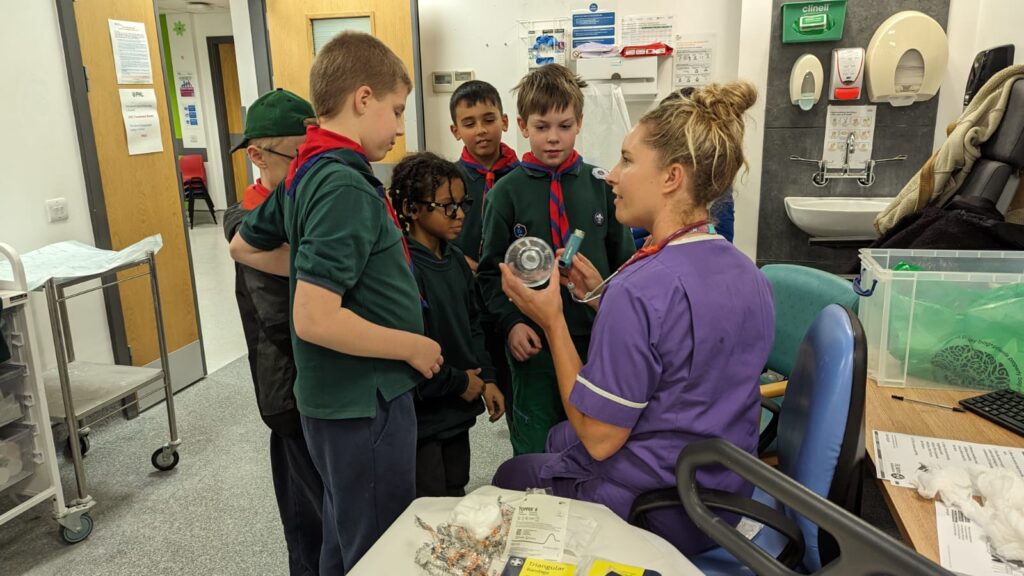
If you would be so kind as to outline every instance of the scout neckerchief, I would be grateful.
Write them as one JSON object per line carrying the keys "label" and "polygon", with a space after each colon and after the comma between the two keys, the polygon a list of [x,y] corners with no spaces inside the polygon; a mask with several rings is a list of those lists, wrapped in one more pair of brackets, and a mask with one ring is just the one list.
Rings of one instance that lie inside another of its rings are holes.
{"label": "scout neckerchief", "polygon": [[582,163],[582,158],[574,149],[572,153],[558,168],[553,169],[545,165],[531,152],[525,154],[521,163],[525,168],[546,173],[551,177],[549,196],[549,212],[552,237],[555,249],[562,248],[568,240],[570,233],[568,220],[566,214],[561,179],[564,174],[578,168]]}
{"label": "scout neckerchief", "polygon": [[578,298],[571,289],[569,294],[576,303],[586,303],[601,297],[605,286],[619,273],[632,264],[638,261],[656,254],[662,250],[671,242],[686,235],[702,233],[715,234],[714,226],[705,219],[676,230],[656,245],[646,245],[638,251],[607,278],[603,280],[598,286],[587,292],[582,298]]}
{"label": "scout neckerchief", "polygon": [[253,210],[265,201],[270,194],[272,192],[262,184],[261,179],[257,179],[256,183],[248,187],[245,191],[241,207],[245,210]]}
{"label": "scout neckerchief", "polygon": [[[299,147],[298,156],[292,161],[285,185],[288,197],[293,197],[301,180],[312,166],[322,158],[328,158],[341,163],[355,170],[374,188],[386,207],[386,211],[400,233],[405,260],[410,271],[415,273],[407,241],[393,206],[389,201],[383,184],[373,175],[368,159],[363,148],[353,140],[328,130],[322,129],[316,126],[309,126],[305,143]],[[421,293],[421,304],[426,308],[426,302]]]}
{"label": "scout neckerchief", "polygon": [[477,162],[465,147],[459,160],[462,165],[479,173],[485,176],[485,184],[483,194],[481,201],[481,214],[485,205],[487,192],[492,188],[497,178],[506,174],[520,164],[514,150],[502,142],[500,145],[500,154],[498,159],[490,169]]}

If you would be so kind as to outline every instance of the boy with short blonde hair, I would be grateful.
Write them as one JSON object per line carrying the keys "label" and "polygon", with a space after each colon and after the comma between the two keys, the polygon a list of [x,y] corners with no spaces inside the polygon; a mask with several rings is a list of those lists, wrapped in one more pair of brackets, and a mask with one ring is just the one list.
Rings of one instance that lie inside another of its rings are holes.
{"label": "boy with short blonde hair", "polygon": [[264,271],[289,274],[291,287],[292,333],[297,369],[295,395],[310,453],[324,484],[324,540],[319,567],[322,574],[346,574],[413,499],[415,488],[416,421],[411,392],[420,378],[434,376],[443,362],[438,344],[423,336],[421,301],[412,272],[408,249],[380,182],[373,175],[369,162],[382,160],[403,130],[403,114],[412,83],[400,59],[382,43],[368,34],[344,32],[327,43],[316,57],[310,75],[311,98],[320,124],[307,130],[307,138],[284,181],[283,194],[274,194],[247,218],[231,244],[234,258]]}
{"label": "boy with short blonde hair", "polygon": [[[564,66],[550,64],[529,72],[516,86],[518,125],[523,136],[529,140],[531,151],[523,156],[520,166],[496,184],[489,194],[484,216],[483,249],[478,275],[488,310],[506,336],[511,369],[514,404],[511,438],[515,455],[544,451],[549,428],[565,419],[552,360],[534,324],[521,314],[502,291],[499,267],[510,244],[519,237],[532,236],[546,240],[556,252],[564,247],[575,228],[586,232],[578,253],[589,259],[604,278],[630,258],[634,250],[630,231],[616,220],[612,192],[604,180],[605,170],[586,164],[573,147],[582,123],[584,98],[580,88],[586,84]],[[574,302],[567,290],[562,293],[566,319],[581,359],[585,359],[595,312],[590,306]]]}

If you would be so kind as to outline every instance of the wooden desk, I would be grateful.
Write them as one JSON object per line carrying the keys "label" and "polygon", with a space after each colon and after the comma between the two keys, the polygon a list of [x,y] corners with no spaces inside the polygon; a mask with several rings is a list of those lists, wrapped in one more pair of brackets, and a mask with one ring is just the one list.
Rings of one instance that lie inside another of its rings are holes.
{"label": "wooden desk", "polygon": [[[869,379],[865,396],[865,442],[870,459],[875,463],[874,446],[871,432],[875,430],[1015,447],[1024,447],[1024,438],[971,413],[958,413],[939,408],[894,400],[892,394],[955,406],[960,399],[980,394],[974,390],[958,391],[879,387],[873,379]],[[921,554],[939,564],[939,557],[934,502],[920,497],[914,489],[895,487],[888,482],[879,480],[882,492],[905,541]]]}

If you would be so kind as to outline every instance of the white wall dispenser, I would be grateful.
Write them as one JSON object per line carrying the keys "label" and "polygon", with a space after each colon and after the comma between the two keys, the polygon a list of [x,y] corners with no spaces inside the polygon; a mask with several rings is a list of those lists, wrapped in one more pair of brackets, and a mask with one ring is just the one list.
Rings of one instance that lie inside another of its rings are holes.
{"label": "white wall dispenser", "polygon": [[659,58],[655,56],[633,58],[584,58],[575,60],[576,73],[586,82],[609,83],[620,86],[626,100],[640,100],[656,98],[658,93],[658,70]]}
{"label": "white wall dispenser", "polygon": [[865,57],[865,49],[857,47],[836,49],[832,51],[831,76],[829,99],[833,101],[854,101],[861,99],[864,75]]}
{"label": "white wall dispenser", "polygon": [[875,32],[867,48],[867,84],[868,96],[871,102],[887,102],[895,107],[905,106],[932,98],[938,92],[945,73],[948,59],[948,45],[946,36],[940,24],[927,15],[917,11],[904,11],[895,14],[884,21]]}
{"label": "white wall dispenser", "polygon": [[804,54],[797,59],[791,71],[789,86],[790,99],[792,104],[799,106],[801,110],[808,111],[820,100],[823,83],[823,67],[819,59],[811,54]]}

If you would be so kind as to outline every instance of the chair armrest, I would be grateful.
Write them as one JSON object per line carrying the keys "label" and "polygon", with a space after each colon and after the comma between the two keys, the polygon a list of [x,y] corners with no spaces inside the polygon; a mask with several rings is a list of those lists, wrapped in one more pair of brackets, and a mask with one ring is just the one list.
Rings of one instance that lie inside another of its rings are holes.
{"label": "chair armrest", "polygon": [[760,385],[760,393],[762,398],[775,398],[785,395],[788,384],[788,380],[780,380],[782,381],[773,382]]}
{"label": "chair armrest", "polygon": [[[787,538],[787,544],[778,557],[779,561],[789,567],[796,567],[803,558],[805,547],[803,535],[796,523],[784,514],[762,503],[743,496],[717,490],[698,488],[698,494],[707,507],[733,513],[756,521],[778,532]],[[645,529],[649,529],[645,514],[652,511],[682,505],[677,487],[645,492],[639,495],[634,501],[627,519],[630,524]]]}
{"label": "chair armrest", "polygon": [[723,466],[754,484],[834,537],[841,551],[840,555],[819,572],[850,575],[897,574],[912,576],[953,575],[948,571],[887,536],[877,529],[838,506],[820,497],[790,478],[723,439],[710,439],[689,444],[682,451],[677,461],[676,470],[679,496],[690,519],[705,533],[746,566],[761,576],[791,576],[797,574],[750,541],[735,528],[711,512],[703,500],[703,490],[697,485],[696,475],[699,468],[710,466]]}
{"label": "chair armrest", "polygon": [[777,436],[778,428],[778,423],[781,409],[776,403],[762,395],[761,402],[761,407],[766,410],[772,413],[772,416],[764,430],[761,431],[758,442],[758,454],[763,455],[771,445]]}

